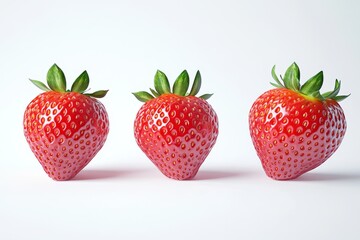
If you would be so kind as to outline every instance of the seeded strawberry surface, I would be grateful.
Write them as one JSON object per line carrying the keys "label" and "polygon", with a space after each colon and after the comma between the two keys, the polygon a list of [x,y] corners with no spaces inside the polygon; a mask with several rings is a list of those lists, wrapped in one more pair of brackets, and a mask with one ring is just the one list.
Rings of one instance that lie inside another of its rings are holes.
{"label": "seeded strawberry surface", "polygon": [[265,93],[256,100],[251,109],[250,114],[250,122],[251,134],[254,145],[266,173],[271,177],[277,179],[292,179],[320,165],[328,159],[337,149],[342,141],[346,131],[346,123],[343,111],[337,102],[333,100],[328,100],[324,102],[316,100],[310,101],[303,96],[290,90],[284,89],[274,89]]}
{"label": "seeded strawberry surface", "polygon": [[323,72],[321,71],[301,85],[300,82],[300,71],[296,63],[293,63],[287,70],[284,77],[278,78],[275,72],[275,65],[272,70],[272,73],[275,83],[270,83],[277,88],[268,91],[259,96],[255,101],[252,106],[249,113],[249,128],[253,144],[265,172],[269,177],[279,180],[287,180],[296,178],[309,171],[319,166],[327,160],[339,147],[345,135],[347,126],[343,108],[337,103],[348,96],[339,96],[340,85],[340,81],[336,80],[334,90],[321,94],[319,91],[323,83]]}
{"label": "seeded strawberry surface", "polygon": [[210,98],[212,94],[205,94],[199,97],[194,96],[199,92],[201,84],[201,76],[198,70],[191,89],[188,93],[189,81],[189,76],[186,70],[181,73],[174,83],[172,91],[166,75],[162,72],[158,70],[155,75],[154,82],[155,90],[150,88],[151,94],[144,91],[133,93],[136,98],[144,103],[138,112],[134,122],[134,136],[139,147],[164,175],[170,178],[178,180],[186,180],[194,178],[206,158],[215,144],[218,134],[218,119],[216,113],[206,99]]}
{"label": "seeded strawberry surface", "polygon": [[109,129],[108,117],[104,107],[100,102],[94,99],[75,92],[65,93],[60,93],[52,91],[41,94],[31,101],[26,110],[24,116],[24,130],[26,138],[33,152],[43,167],[46,173],[52,178],[58,180],[65,180],[70,179],[76,175],[79,171],[85,167],[102,147],[106,139]]}
{"label": "seeded strawberry surface", "polygon": [[37,80],[31,80],[32,83],[45,92],[40,94],[31,101],[25,110],[23,122],[24,132],[25,137],[32,151],[49,177],[55,180],[67,180],[71,179],[83,169],[94,157],[103,146],[106,140],[109,129],[109,122],[107,113],[103,104],[95,98],[100,98],[106,96],[107,90],[102,90],[91,93],[85,93],[89,84],[89,76],[85,70],[72,84],[71,90],[66,90],[66,82],[65,75],[55,63],[49,70],[47,76],[47,85]]}
{"label": "seeded strawberry surface", "polygon": [[138,113],[135,122],[135,137],[139,145],[147,156],[166,176],[176,179],[192,179],[216,142],[218,131],[218,124],[217,115],[211,107],[205,100],[193,96],[185,97],[179,96],[172,94],[165,94],[155,100],[151,100],[145,103]]}

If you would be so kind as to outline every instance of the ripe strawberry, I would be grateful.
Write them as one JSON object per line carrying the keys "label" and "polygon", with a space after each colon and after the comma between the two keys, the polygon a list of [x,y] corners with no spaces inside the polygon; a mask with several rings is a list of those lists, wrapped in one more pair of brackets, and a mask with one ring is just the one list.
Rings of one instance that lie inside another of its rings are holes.
{"label": "ripe strawberry", "polygon": [[310,79],[304,84],[300,86],[300,71],[295,62],[287,70],[281,83],[275,72],[275,65],[272,70],[272,75],[276,83],[271,84],[278,88],[267,91],[261,95],[252,105],[249,115],[249,125],[251,137],[258,156],[267,175],[273,179],[282,180],[294,179],[324,163],[338,148],[341,143],[346,131],[346,122],[344,113],[338,102],[346,98],[348,96],[338,96],[340,88],[340,82],[336,79],[334,90],[321,94],[319,92],[323,82],[323,72],[321,71]]}
{"label": "ripe strawberry", "polygon": [[84,168],[93,158],[102,147],[106,140],[109,129],[109,122],[107,113],[104,105],[94,98],[100,98],[105,96],[107,92],[103,90],[92,93],[83,93],[87,90],[89,83],[89,77],[86,70],[76,79],[71,88],[71,91],[66,90],[66,82],[64,74],[55,63],[49,70],[47,74],[47,78],[48,88],[44,83],[34,80],[30,81],[45,92],[40,94],[31,101],[27,107],[24,114],[24,134],[31,149],[47,174],[54,180],[68,180],[72,178]]}
{"label": "ripe strawberry", "polygon": [[208,155],[215,143],[218,135],[218,119],[216,113],[207,101],[211,94],[206,94],[199,97],[194,96],[199,92],[201,84],[201,76],[198,70],[192,87],[190,93],[187,93],[189,85],[189,75],[185,69],[176,80],[173,86],[173,90],[171,93],[169,82],[165,74],[157,70],[154,81],[156,90],[150,89],[153,95],[144,91],[133,93],[137,99],[145,103],[138,112],[134,124],[134,133],[137,143],[141,149],[146,155],[159,169],[164,175],[170,178],[178,180],[184,180],[193,178]]}

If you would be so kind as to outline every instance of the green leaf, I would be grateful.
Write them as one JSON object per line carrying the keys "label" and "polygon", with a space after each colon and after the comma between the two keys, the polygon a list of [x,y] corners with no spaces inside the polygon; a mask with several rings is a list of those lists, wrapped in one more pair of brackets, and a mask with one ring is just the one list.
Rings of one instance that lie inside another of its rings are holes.
{"label": "green leaf", "polygon": [[333,100],[337,101],[338,102],[339,102],[345,99],[351,95],[349,94],[347,95],[340,95],[333,98]]}
{"label": "green leaf", "polygon": [[160,96],[159,93],[157,93],[154,89],[150,88],[151,93],[156,97],[159,97]]}
{"label": "green leaf", "polygon": [[55,64],[49,69],[49,70],[47,74],[47,81],[48,85],[50,88],[51,89],[58,92],[66,92],[66,81],[65,76],[62,70]]}
{"label": "green leaf", "polygon": [[339,90],[340,92],[341,85],[341,81],[340,81],[336,79],[334,89],[333,91],[330,91],[323,94],[321,95],[325,98],[323,99],[332,99],[338,102],[339,102],[345,99],[350,96],[350,94],[346,95],[339,95],[338,97]]}
{"label": "green leaf", "polygon": [[317,91],[315,92],[311,93],[313,94],[307,95],[318,99],[321,101],[324,101],[325,100],[323,96],[321,95],[319,91]]}
{"label": "green leaf", "polygon": [[201,87],[202,78],[201,77],[200,71],[198,70],[195,77],[191,90],[189,94],[191,96],[196,96],[196,93],[197,95]]}
{"label": "green leaf", "polygon": [[326,99],[331,99],[335,98],[338,94],[340,90],[341,82],[336,79],[335,84],[334,90],[332,91],[327,92],[322,94],[322,96]]}
{"label": "green leaf", "polygon": [[77,92],[82,93],[87,90],[87,89],[89,85],[89,77],[87,71],[84,71],[74,82],[71,88],[72,93],[73,92]]}
{"label": "green leaf", "polygon": [[[284,79],[280,74],[280,77],[284,83],[285,87],[292,90],[313,98],[315,98],[321,101],[325,101],[327,99],[332,99],[337,101],[341,101],[347,98],[351,94],[347,95],[337,96],[340,90],[341,82],[336,79],[334,89],[331,91],[326,92],[321,95],[320,90],[324,82],[323,72],[321,71],[312,77],[308,80],[301,86],[300,83],[300,72],[299,68],[295,62],[285,71]],[[270,83],[276,87],[281,87],[282,85],[280,81],[277,77],[275,73],[275,65],[272,69],[272,75],[276,83]]]}
{"label": "green leaf", "polygon": [[178,77],[175,81],[173,87],[173,93],[181,96],[185,96],[186,93],[188,89],[189,85],[189,76],[187,71],[185,69]]}
{"label": "green leaf", "polygon": [[312,77],[302,85],[300,92],[306,95],[311,96],[318,95],[320,89],[321,89],[323,82],[323,72],[321,71]]}
{"label": "green leaf", "polygon": [[286,70],[284,77],[283,82],[284,80],[285,87],[292,90],[297,91],[300,89],[300,72],[299,68],[295,62]]}
{"label": "green leaf", "polygon": [[156,90],[160,95],[166,93],[171,93],[170,86],[169,82],[166,75],[162,72],[159,70],[157,70],[157,71],[154,78],[154,85]]}
{"label": "green leaf", "polygon": [[213,94],[205,94],[199,97],[200,98],[201,98],[205,100],[209,99]]}
{"label": "green leaf", "polygon": [[272,85],[278,88],[281,88],[285,86],[280,82],[280,81],[277,76],[275,72],[275,65],[274,65],[271,71],[272,76],[276,83],[271,83]]}
{"label": "green leaf", "polygon": [[141,91],[133,93],[132,93],[138,100],[142,102],[146,102],[154,98],[151,94],[145,91]]}
{"label": "green leaf", "polygon": [[50,89],[43,83],[41,81],[29,79],[32,83],[40,89],[44,91],[49,91],[52,89]]}
{"label": "green leaf", "polygon": [[[132,93],[137,99],[143,102],[149,101],[151,99],[158,97],[162,94],[167,93],[171,93],[170,86],[169,82],[165,74],[159,70],[157,70],[154,79],[155,90],[150,87],[150,93],[145,91],[141,91]],[[199,92],[201,85],[202,80],[201,76],[200,71],[197,71],[196,76],[195,74],[194,82],[190,91],[190,93],[187,93],[189,86],[190,79],[188,73],[185,69],[178,77],[175,81],[173,87],[173,93],[178,95],[185,96],[195,96]],[[205,94],[199,97],[205,100],[209,99],[213,94]]]}
{"label": "green leaf", "polygon": [[102,98],[106,95],[109,90],[98,90],[100,91],[96,91],[93,93],[88,93],[84,94],[84,95],[96,98]]}
{"label": "green leaf", "polygon": [[277,88],[284,88],[284,86],[283,85],[279,85],[276,83],[274,83],[270,82],[271,85]]}

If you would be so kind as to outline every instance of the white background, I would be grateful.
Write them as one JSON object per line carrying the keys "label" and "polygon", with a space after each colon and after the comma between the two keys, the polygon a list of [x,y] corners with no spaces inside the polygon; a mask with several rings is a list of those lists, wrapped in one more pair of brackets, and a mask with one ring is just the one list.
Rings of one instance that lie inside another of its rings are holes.
{"label": "white background", "polygon": [[[90,1],[40,1],[0,0],[0,79],[1,83],[0,192],[0,239],[9,239],[267,239],[360,239],[360,194],[359,127],[359,105],[360,28],[360,1],[259,1],[202,1],[190,0],[168,1]],[[341,103],[347,118],[348,130],[340,148],[325,164],[293,181],[274,181],[265,176],[249,137],[247,118],[252,102],[263,92],[270,88],[272,65],[277,64],[277,73],[283,73],[294,60],[300,67],[303,82],[323,69],[325,78],[324,91],[332,89],[336,78],[342,81],[342,94],[353,94]],[[104,147],[87,167],[72,181],[56,182],[48,178],[27,145],[22,131],[22,118],[26,105],[40,92],[27,78],[45,80],[47,69],[55,62],[64,70],[69,85],[85,68],[90,76],[92,90],[111,89],[102,101],[107,108],[111,124],[108,139]],[[163,70],[172,82],[183,69],[187,69],[192,79],[199,68],[204,81],[201,93],[215,93],[209,101],[218,114],[220,123],[220,133],[217,143],[193,181],[174,181],[163,176],[138,148],[133,136],[133,120],[141,105],[130,92],[149,89],[153,83],[153,77],[157,69]]]}

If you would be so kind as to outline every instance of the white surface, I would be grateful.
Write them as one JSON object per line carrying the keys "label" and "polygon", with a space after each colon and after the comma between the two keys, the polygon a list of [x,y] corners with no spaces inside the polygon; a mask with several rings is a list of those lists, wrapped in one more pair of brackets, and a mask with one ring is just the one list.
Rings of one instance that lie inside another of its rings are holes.
{"label": "white surface", "polygon": [[[0,233],[2,239],[167,239],[359,239],[360,190],[359,131],[358,122],[360,48],[359,1],[156,1],[28,1],[0,0],[0,42],[1,120]],[[252,145],[248,130],[247,115],[252,103],[261,93],[270,88],[270,68],[277,63],[277,73],[282,73],[294,60],[300,67],[303,81],[323,69],[325,77],[324,90],[332,89],[335,78],[342,80],[342,93],[352,93],[350,98],[341,103],[347,117],[348,131],[338,151],[323,165],[295,181],[279,182],[266,178]],[[69,84],[85,69],[89,72],[92,90],[109,88],[110,92],[102,101],[108,110],[111,126],[109,137],[103,149],[73,181],[56,182],[47,177],[27,145],[22,130],[22,116],[27,103],[40,92],[27,79],[44,80],[48,69],[55,61],[64,70]],[[209,101],[218,114],[220,123],[220,133],[217,143],[194,180],[181,182],[168,179],[159,172],[138,148],[133,137],[132,126],[135,115],[141,105],[130,93],[151,87],[156,69],[163,70],[172,81],[184,69],[188,69],[192,79],[199,68],[204,79],[201,93],[212,92],[216,93]]]}

